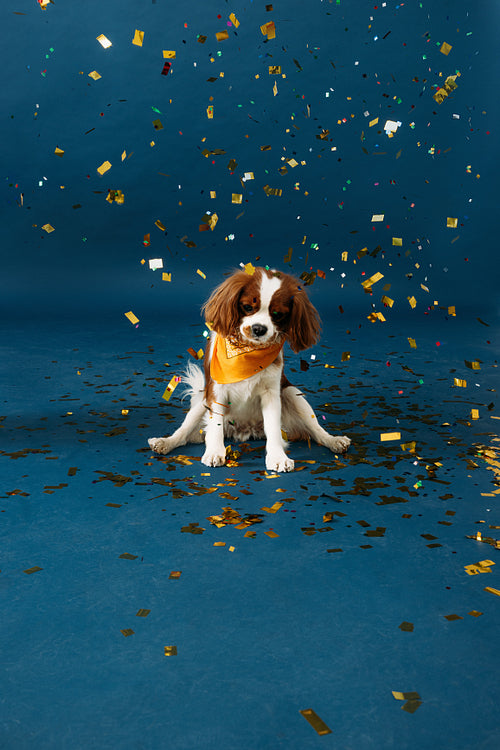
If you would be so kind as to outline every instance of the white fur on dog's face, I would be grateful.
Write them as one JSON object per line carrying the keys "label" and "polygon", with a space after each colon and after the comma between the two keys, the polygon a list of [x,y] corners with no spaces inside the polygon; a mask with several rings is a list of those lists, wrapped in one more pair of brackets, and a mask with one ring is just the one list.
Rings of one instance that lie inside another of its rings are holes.
{"label": "white fur on dog's face", "polygon": [[[279,339],[280,333],[271,316],[271,302],[274,295],[281,287],[281,280],[276,277],[269,277],[263,273],[260,283],[259,296],[247,301],[243,300],[242,312],[246,313],[240,322],[239,330],[242,338],[247,341],[254,344],[265,345],[272,343]],[[253,308],[253,312],[249,311]]]}

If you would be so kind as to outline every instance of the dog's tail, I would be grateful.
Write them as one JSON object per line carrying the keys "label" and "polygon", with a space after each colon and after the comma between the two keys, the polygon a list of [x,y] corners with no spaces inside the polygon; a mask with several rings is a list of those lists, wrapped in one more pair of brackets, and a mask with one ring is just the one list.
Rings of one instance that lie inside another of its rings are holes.
{"label": "dog's tail", "polygon": [[182,399],[190,397],[191,406],[192,407],[203,401],[204,395],[205,379],[204,374],[201,368],[191,362],[189,362],[185,371],[182,377],[182,382],[185,387],[182,397]]}

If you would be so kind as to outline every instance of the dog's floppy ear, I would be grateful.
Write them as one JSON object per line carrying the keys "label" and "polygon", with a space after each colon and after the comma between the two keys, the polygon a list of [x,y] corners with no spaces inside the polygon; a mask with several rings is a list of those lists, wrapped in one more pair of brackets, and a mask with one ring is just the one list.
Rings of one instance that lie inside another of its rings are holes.
{"label": "dog's floppy ear", "polygon": [[299,285],[293,294],[291,312],[287,336],[290,346],[295,353],[299,352],[309,348],[318,342],[320,335],[321,327],[321,323],[318,312],[309,299],[303,288]]}
{"label": "dog's floppy ear", "polygon": [[225,337],[236,331],[240,320],[239,301],[242,291],[248,280],[248,275],[243,271],[236,271],[214,290],[211,295],[202,308],[206,320],[211,326],[214,331]]}

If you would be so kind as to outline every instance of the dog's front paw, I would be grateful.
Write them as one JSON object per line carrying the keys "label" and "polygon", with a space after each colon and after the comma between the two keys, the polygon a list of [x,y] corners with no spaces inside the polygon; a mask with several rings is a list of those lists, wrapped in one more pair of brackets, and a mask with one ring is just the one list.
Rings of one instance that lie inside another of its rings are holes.
{"label": "dog's front paw", "polygon": [[326,445],[332,452],[337,453],[345,453],[348,449],[351,443],[351,439],[346,436],[329,436],[328,442]]}
{"label": "dog's front paw", "polygon": [[172,450],[172,446],[169,438],[158,438],[154,437],[147,440],[151,449],[155,452],[161,454],[168,454]]}
{"label": "dog's front paw", "polygon": [[222,466],[226,463],[226,456],[225,452],[221,453],[214,451],[206,451],[202,457],[201,461],[204,465],[213,467]]}
{"label": "dog's front paw", "polygon": [[266,456],[266,469],[271,471],[282,472],[289,472],[294,470],[294,461],[288,457],[285,453],[280,453],[274,454],[269,452]]}

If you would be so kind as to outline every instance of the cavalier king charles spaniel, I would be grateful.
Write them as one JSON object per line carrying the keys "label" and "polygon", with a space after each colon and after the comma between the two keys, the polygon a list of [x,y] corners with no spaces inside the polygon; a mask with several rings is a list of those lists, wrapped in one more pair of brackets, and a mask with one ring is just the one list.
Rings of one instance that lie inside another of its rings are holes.
{"label": "cavalier king charles spaniel", "polygon": [[312,347],[319,340],[320,319],[299,280],[287,274],[257,267],[251,275],[245,271],[236,271],[214,290],[203,308],[211,335],[205,355],[204,371],[190,363],[185,379],[191,399],[190,408],[181,426],[169,437],[149,438],[149,445],[155,453],[165,454],[187,443],[205,442],[205,451],[201,461],[208,466],[223,466],[226,460],[225,439],[243,441],[253,438],[266,439],[266,469],[279,472],[288,472],[294,470],[294,461],[286,454],[287,440],[306,440],[311,438],[336,454],[346,452],[352,440],[345,436],[332,436],[320,426],[313,410],[301,392],[288,381],[283,372],[283,347],[286,340],[295,353]]}

